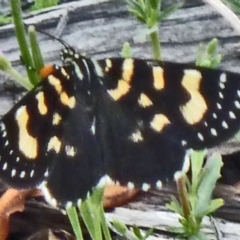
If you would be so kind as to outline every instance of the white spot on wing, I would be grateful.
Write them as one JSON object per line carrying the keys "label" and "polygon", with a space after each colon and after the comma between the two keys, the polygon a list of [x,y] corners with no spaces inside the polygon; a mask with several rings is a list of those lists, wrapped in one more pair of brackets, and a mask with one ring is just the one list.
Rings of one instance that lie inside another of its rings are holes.
{"label": "white spot on wing", "polygon": [[34,175],[34,172],[36,171],[32,170],[31,170],[30,175],[31,179]]}
{"label": "white spot on wing", "polygon": [[217,103],[217,107],[219,110],[223,108],[222,107],[220,103]]}
{"label": "white spot on wing", "polygon": [[134,189],[134,184],[132,182],[128,182],[127,184],[127,188],[131,190]]}
{"label": "white spot on wing", "polygon": [[222,123],[222,127],[226,129],[228,128],[228,125],[226,121],[223,121]]}
{"label": "white spot on wing", "polygon": [[235,114],[231,111],[229,111],[229,117],[232,119],[236,119],[236,118]]}
{"label": "white spot on wing", "polygon": [[159,179],[156,183],[156,187],[159,189],[163,188],[162,187],[162,183]]}
{"label": "white spot on wing", "polygon": [[23,170],[20,174],[20,178],[24,178],[26,174],[25,170],[24,172]]}
{"label": "white spot on wing", "polygon": [[240,90],[237,90],[237,94],[239,98],[240,96]]}
{"label": "white spot on wing", "polygon": [[186,146],[187,142],[184,140],[181,141],[182,146]]}
{"label": "white spot on wing", "polygon": [[91,131],[93,134],[94,136],[96,132],[96,121],[95,117],[94,117],[91,127]]}
{"label": "white spot on wing", "polygon": [[236,107],[236,108],[240,109],[240,105],[239,101],[235,101],[234,103]]}
{"label": "white spot on wing", "polygon": [[220,81],[221,83],[225,83],[227,81],[226,74],[227,73],[222,73],[220,76]]}
{"label": "white spot on wing", "polygon": [[55,198],[53,198],[48,189],[46,185],[48,184],[46,183],[48,182],[44,181],[39,185],[39,187],[41,190],[47,202],[54,207],[57,207],[57,202]]}
{"label": "white spot on wing", "polygon": [[143,141],[143,137],[140,131],[138,129],[137,131],[131,134],[130,138],[132,141],[136,143],[136,142],[140,142]]}
{"label": "white spot on wing", "polygon": [[191,149],[187,151],[184,157],[184,160],[182,168],[182,172],[186,173],[186,171],[187,173],[190,167],[190,157],[192,150]]}
{"label": "white spot on wing", "polygon": [[223,88],[224,90],[225,86],[224,84],[220,82],[219,85],[222,90]]}
{"label": "white spot on wing", "polygon": [[224,97],[222,93],[220,91],[219,93],[219,98],[223,99]]}
{"label": "white spot on wing", "polygon": [[217,132],[216,129],[212,128],[211,127],[210,131],[213,136],[217,136]]}
{"label": "white spot on wing", "polygon": [[200,140],[203,141],[204,139],[203,135],[200,133],[197,134],[197,135]]}
{"label": "white spot on wing", "polygon": [[76,150],[74,146],[66,145],[65,147],[65,151],[66,155],[70,157],[74,157],[76,154]]}
{"label": "white spot on wing", "polygon": [[5,162],[2,168],[4,170],[6,170],[8,166],[9,165]]}
{"label": "white spot on wing", "polygon": [[80,207],[82,202],[82,199],[78,199],[77,202],[77,206]]}
{"label": "white spot on wing", "polygon": [[16,170],[14,168],[11,172],[11,177],[14,177],[16,174]]}
{"label": "white spot on wing", "polygon": [[144,183],[142,185],[142,190],[144,191],[148,191],[150,188],[151,187],[150,184]]}
{"label": "white spot on wing", "polygon": [[105,186],[107,184],[112,184],[115,182],[107,175],[103,175],[105,176],[101,177],[97,185],[97,187],[101,188]]}
{"label": "white spot on wing", "polygon": [[2,121],[0,124],[1,131],[5,131],[6,129],[5,125]]}
{"label": "white spot on wing", "polygon": [[5,147],[9,145],[9,141],[7,139],[4,145]]}
{"label": "white spot on wing", "polygon": [[73,206],[73,202],[70,201],[66,203],[65,208],[68,209],[72,207]]}

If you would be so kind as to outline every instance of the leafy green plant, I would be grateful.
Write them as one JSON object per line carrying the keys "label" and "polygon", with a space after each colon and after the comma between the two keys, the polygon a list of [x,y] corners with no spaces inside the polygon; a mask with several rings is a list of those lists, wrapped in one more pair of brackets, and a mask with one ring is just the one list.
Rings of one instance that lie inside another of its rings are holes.
{"label": "leafy green plant", "polygon": [[138,240],[146,240],[149,236],[153,234],[154,229],[152,228],[146,231],[143,231],[136,226],[134,225],[133,227],[129,228],[127,228],[127,226],[121,222],[117,220],[113,220],[112,225],[112,226],[115,230],[116,231],[121,235],[125,237],[127,238],[125,239]]}
{"label": "leafy green plant", "polygon": [[120,53],[121,57],[126,58],[131,58],[132,57],[132,53],[130,45],[128,42],[126,42],[123,44],[122,51]]}
{"label": "leafy green plant", "polygon": [[[34,32],[34,28],[30,29],[31,33],[29,36],[31,38],[30,43],[30,47],[28,43],[24,25],[22,17],[21,4],[22,3],[18,0],[10,0],[10,3],[12,11],[13,20],[15,28],[16,35],[18,42],[21,54],[22,59],[26,67],[27,74],[29,80],[33,86],[37,84],[40,80],[40,78],[36,72],[40,69],[36,69],[36,62],[40,62],[38,58],[42,58]],[[32,51],[32,55],[30,49],[31,47]]]}
{"label": "leafy green plant", "polygon": [[220,63],[222,58],[220,54],[218,54],[218,40],[215,38],[208,43],[206,47],[202,44],[199,45],[197,53],[196,61],[196,65],[198,66],[210,68],[214,68],[218,67]]}
{"label": "leafy green plant", "polygon": [[240,13],[240,1],[238,0],[222,0],[222,2],[223,2],[228,6],[230,6],[228,7],[232,9],[232,10],[237,12]]}
{"label": "leafy green plant", "polygon": [[158,25],[162,20],[166,18],[183,5],[181,4],[174,4],[162,11],[161,12],[161,8],[162,0],[125,0],[129,6],[129,12],[133,15],[142,23],[146,25],[146,29],[141,31],[144,34],[150,37],[153,50],[153,55],[155,60],[161,60],[161,52],[158,29]]}
{"label": "leafy green plant", "polygon": [[61,1],[59,0],[35,0],[34,5],[29,9],[33,11],[34,10],[38,10],[50,7],[55,6]]}
{"label": "leafy green plant", "polygon": [[171,228],[170,230],[174,232],[179,233],[182,237],[186,237],[190,240],[204,240],[209,238],[200,232],[202,221],[204,217],[212,213],[224,204],[223,199],[211,199],[213,190],[217,181],[220,176],[220,171],[223,164],[220,154],[215,154],[207,160],[207,162],[204,166],[204,157],[206,156],[206,152],[202,151],[200,152],[193,152],[190,159],[191,173],[191,180],[188,179],[185,173],[179,173],[176,178],[177,178],[177,183],[180,202],[175,198],[173,196],[171,203],[167,204],[167,208],[179,214],[181,217],[179,221],[181,223],[182,227]]}
{"label": "leafy green plant", "polygon": [[4,25],[12,22],[12,18],[8,16],[0,15],[0,25]]}

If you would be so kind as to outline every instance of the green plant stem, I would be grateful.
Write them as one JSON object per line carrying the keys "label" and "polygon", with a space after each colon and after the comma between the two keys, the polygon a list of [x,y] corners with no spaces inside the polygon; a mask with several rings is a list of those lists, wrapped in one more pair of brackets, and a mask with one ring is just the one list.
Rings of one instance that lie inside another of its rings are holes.
{"label": "green plant stem", "polygon": [[20,0],[10,0],[11,7],[13,19],[14,24],[15,28],[16,35],[18,42],[22,58],[26,66],[27,72],[28,77],[31,83],[34,85],[36,84],[37,75],[35,71],[31,71],[33,70],[28,68],[31,67],[33,67],[33,61],[31,57],[30,51],[29,51],[23,22],[22,17],[21,4]]}
{"label": "green plant stem", "polygon": [[108,226],[107,227],[106,219],[104,213],[103,205],[101,202],[101,208],[100,206],[99,211],[100,221],[102,226],[103,234],[105,238],[105,240],[111,240],[111,237]]}
{"label": "green plant stem", "polygon": [[150,36],[151,41],[153,49],[153,51],[154,59],[158,60],[162,60],[161,55],[161,51],[160,42],[158,37],[158,33],[159,32],[155,31],[151,33]]}
{"label": "green plant stem", "polygon": [[77,240],[83,240],[83,237],[80,224],[78,215],[75,207],[71,207],[67,209],[66,209],[69,219],[73,229],[75,235]]}
{"label": "green plant stem", "polygon": [[16,80],[25,88],[28,90],[30,90],[34,87],[33,86],[28,80],[28,79],[25,78],[16,71],[15,69],[11,68],[11,70],[6,70],[6,72]]}
{"label": "green plant stem", "polygon": [[80,211],[82,218],[87,228],[90,235],[93,240],[102,240],[101,228],[98,217],[96,215],[96,210],[94,206],[92,205],[91,200],[92,199],[88,199],[81,203]]}
{"label": "green plant stem", "polygon": [[[43,68],[44,64],[44,63],[41,52],[37,39],[36,31],[35,30],[34,26],[29,26],[28,31],[29,38],[31,51],[32,52],[32,56],[34,63],[34,67],[35,65],[36,72],[40,72],[38,71]],[[40,81],[40,78],[39,79]]]}

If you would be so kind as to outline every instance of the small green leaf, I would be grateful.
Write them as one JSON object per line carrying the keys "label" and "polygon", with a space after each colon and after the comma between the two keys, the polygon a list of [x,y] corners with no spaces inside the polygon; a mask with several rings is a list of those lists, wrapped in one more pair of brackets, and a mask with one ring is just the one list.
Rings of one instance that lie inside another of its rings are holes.
{"label": "small green leaf", "polygon": [[113,226],[116,230],[117,232],[123,235],[129,230],[127,228],[126,225],[119,221],[115,219],[112,221]]}
{"label": "small green leaf", "polygon": [[211,200],[210,204],[203,214],[206,215],[208,215],[214,212],[218,209],[224,205],[224,200],[222,199],[213,199],[215,200]]}
{"label": "small green leaf", "polygon": [[210,68],[217,68],[221,61],[221,56],[222,55],[218,54],[218,40],[215,38],[214,38],[207,44],[206,48],[201,44],[199,45],[196,58],[196,65],[198,66]]}
{"label": "small green leaf", "polygon": [[129,42],[125,42],[123,45],[123,47],[121,53],[120,52],[121,57],[126,58],[131,58],[132,56],[131,48]]}
{"label": "small green leaf", "polygon": [[133,228],[133,232],[138,239],[140,240],[144,239],[142,237],[141,231],[138,227],[134,225]]}
{"label": "small green leaf", "polygon": [[3,25],[8,24],[12,22],[12,17],[4,16],[5,15],[0,15],[0,25]]}
{"label": "small green leaf", "polygon": [[206,165],[204,168],[204,177],[203,177],[198,189],[198,197],[195,209],[195,212],[196,216],[200,216],[200,217],[204,216],[204,213],[208,207],[209,207],[213,189],[214,189],[216,182],[220,177],[220,171],[223,164],[221,157],[219,154],[215,154],[209,159],[208,160]]}
{"label": "small green leaf", "polygon": [[176,3],[178,4],[174,4],[169,7],[165,9],[161,12],[158,14],[157,21],[161,22],[162,20],[167,18],[173,13],[183,6],[183,3]]}
{"label": "small green leaf", "polygon": [[181,237],[183,235],[185,231],[183,227],[170,227],[166,229],[169,229],[167,230],[173,233],[179,234]]}
{"label": "small green leaf", "polygon": [[240,131],[238,131],[236,135],[235,134],[236,139],[240,141]]}
{"label": "small green leaf", "polygon": [[13,68],[11,64],[5,56],[1,55],[0,56],[0,70],[1,70],[5,72],[11,76],[20,84],[25,88],[29,90],[32,89],[33,85],[29,82],[27,78],[25,78],[21,75]]}
{"label": "small green leaf", "polygon": [[9,62],[8,60],[4,55],[0,55],[0,70],[4,71],[8,71],[12,68],[10,60]]}
{"label": "small green leaf", "polygon": [[183,213],[182,208],[179,202],[175,197],[176,196],[172,196],[171,198],[171,202],[167,204],[166,205],[166,206],[168,209],[173,211],[181,215],[182,217],[183,215]]}
{"label": "small green leaf", "polygon": [[191,191],[194,193],[196,193],[198,185],[198,181],[200,173],[202,169],[203,164],[205,156],[206,156],[207,152],[206,150],[202,151],[194,151],[191,156],[191,166],[192,180],[191,185],[192,183],[192,187]]}
{"label": "small green leaf", "polygon": [[77,240],[83,240],[83,237],[80,224],[78,215],[75,207],[71,207],[66,209],[67,213],[68,216],[72,227]]}
{"label": "small green leaf", "polygon": [[35,0],[34,3],[33,7],[32,5],[30,9],[31,11],[38,10],[39,10],[50,7],[55,6],[61,1],[59,0]]}
{"label": "small green leaf", "polygon": [[223,2],[227,5],[234,11],[240,13],[240,1],[238,0],[222,0],[222,2]]}

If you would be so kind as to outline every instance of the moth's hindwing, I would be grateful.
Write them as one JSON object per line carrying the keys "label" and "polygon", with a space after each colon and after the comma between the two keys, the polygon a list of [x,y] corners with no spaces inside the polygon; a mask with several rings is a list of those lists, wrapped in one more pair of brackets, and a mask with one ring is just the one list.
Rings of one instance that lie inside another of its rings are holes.
{"label": "moth's hindwing", "polygon": [[63,129],[62,146],[55,163],[52,172],[47,181],[42,184],[42,188],[48,201],[53,205],[59,204],[63,206],[68,206],[74,203],[79,203],[89,195],[91,194],[93,188],[97,185],[100,178],[104,175],[103,170],[103,161],[102,156],[100,156],[99,148],[94,135],[95,121],[92,112],[91,105],[86,98],[86,96],[79,88],[75,95],[76,99],[76,105],[74,110],[70,111],[66,120],[63,124]]}

